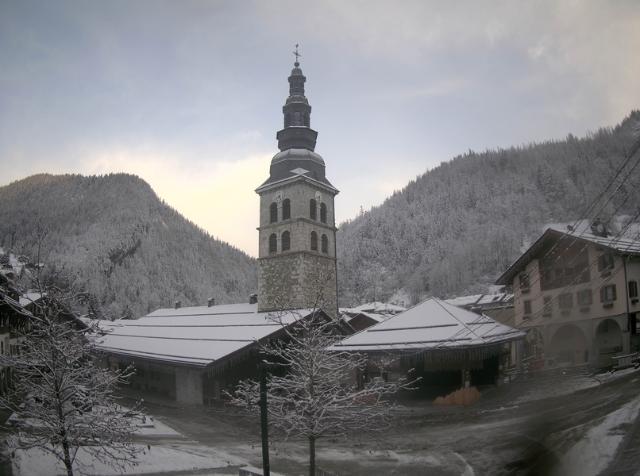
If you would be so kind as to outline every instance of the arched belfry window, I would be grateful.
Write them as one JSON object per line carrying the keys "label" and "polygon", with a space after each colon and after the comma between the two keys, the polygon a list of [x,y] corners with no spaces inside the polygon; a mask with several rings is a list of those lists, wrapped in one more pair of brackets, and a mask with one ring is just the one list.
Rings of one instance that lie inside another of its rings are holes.
{"label": "arched belfry window", "polygon": [[310,201],[310,205],[309,214],[311,219],[316,220],[317,218],[317,203],[315,199],[311,199]]}
{"label": "arched belfry window", "polygon": [[284,231],[281,236],[281,249],[282,251],[286,251],[290,249],[290,232],[288,231]]}
{"label": "arched belfry window", "polygon": [[317,251],[318,249],[318,237],[316,232],[314,231],[312,231],[310,235],[310,249],[314,251]]}
{"label": "arched belfry window", "polygon": [[282,220],[285,220],[290,219],[291,215],[291,208],[290,201],[289,199],[285,199],[284,201],[283,199],[282,214]]}
{"label": "arched belfry window", "polygon": [[320,221],[323,223],[327,223],[327,207],[325,203],[321,203],[320,206]]}
{"label": "arched belfry window", "polygon": [[273,254],[277,252],[277,235],[274,233],[269,236],[269,254]]}
{"label": "arched belfry window", "polygon": [[328,253],[328,238],[326,234],[323,234],[321,238],[321,249],[322,253]]}
{"label": "arched belfry window", "polygon": [[270,206],[270,223],[274,223],[278,221],[278,208],[277,203],[273,202]]}

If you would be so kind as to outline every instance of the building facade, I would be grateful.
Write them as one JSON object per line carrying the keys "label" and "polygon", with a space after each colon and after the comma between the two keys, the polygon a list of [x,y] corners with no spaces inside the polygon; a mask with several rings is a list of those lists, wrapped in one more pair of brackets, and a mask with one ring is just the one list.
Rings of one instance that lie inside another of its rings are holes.
{"label": "building facade", "polygon": [[305,95],[304,84],[306,79],[297,60],[289,78],[289,95],[283,108],[284,128],[277,133],[279,152],[272,158],[269,177],[256,191],[260,197],[258,297],[258,312],[271,312],[289,309],[320,308],[333,318],[337,315],[336,233],[334,207],[334,198],[338,191],[326,178],[324,160],[315,150],[317,134],[310,126],[311,107]]}
{"label": "building facade", "polygon": [[550,228],[498,279],[497,284],[512,284],[514,293],[514,316],[516,327],[528,330],[523,357],[539,366],[590,364],[597,367],[607,367],[616,364],[616,358],[638,350],[637,315],[640,308],[638,297],[638,283],[640,279],[640,242],[588,233],[578,233]]}

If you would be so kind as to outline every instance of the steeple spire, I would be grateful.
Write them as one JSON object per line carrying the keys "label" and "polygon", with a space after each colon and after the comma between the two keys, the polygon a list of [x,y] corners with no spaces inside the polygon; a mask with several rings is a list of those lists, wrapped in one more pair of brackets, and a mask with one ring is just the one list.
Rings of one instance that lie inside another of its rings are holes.
{"label": "steeple spire", "polygon": [[300,66],[299,65],[299,57],[302,56],[299,52],[298,50],[299,46],[299,44],[296,44],[295,47],[296,48],[294,52],[293,53],[296,59],[294,65],[296,67]]}
{"label": "steeple spire", "polygon": [[317,132],[310,128],[310,120],[311,108],[305,95],[304,85],[306,78],[303,74],[300,66],[299,59],[301,55],[298,49],[300,45],[296,44],[296,48],[293,53],[295,57],[294,66],[288,79],[289,85],[289,95],[283,107],[284,121],[284,128],[277,133],[278,146],[281,151],[294,148],[298,148],[307,149],[313,151],[315,147]]}

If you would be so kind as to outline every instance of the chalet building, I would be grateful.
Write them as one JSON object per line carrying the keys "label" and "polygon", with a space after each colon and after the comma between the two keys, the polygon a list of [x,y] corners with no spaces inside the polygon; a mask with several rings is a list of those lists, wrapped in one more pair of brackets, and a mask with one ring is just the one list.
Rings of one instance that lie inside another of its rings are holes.
{"label": "chalet building", "polygon": [[121,320],[102,324],[104,335],[99,341],[98,348],[105,353],[108,364],[113,367],[135,366],[136,373],[131,382],[133,389],[151,392],[182,403],[193,404],[209,404],[224,398],[225,391],[231,391],[240,379],[257,378],[260,345],[274,339],[281,339],[286,333],[285,328],[300,319],[337,317],[336,238],[334,198],[338,191],[326,178],[324,160],[315,150],[317,134],[310,126],[311,107],[305,95],[305,79],[297,59],[289,77],[289,95],[283,107],[284,127],[277,134],[279,151],[271,160],[269,178],[256,189],[260,197],[259,221],[258,298],[250,300],[250,304],[214,305],[160,309],[136,320]]}
{"label": "chalet building", "polygon": [[257,304],[244,304],[218,305],[160,309],[136,320],[119,320],[111,322],[102,322],[100,326],[104,334],[98,341],[97,348],[106,354],[108,365],[113,368],[124,368],[132,364],[137,372],[130,382],[131,389],[150,393],[185,404],[210,404],[223,399],[226,391],[231,391],[242,378],[256,378],[260,357],[260,345],[283,336],[285,327],[315,314],[313,310],[301,310],[267,313],[258,311]]}
{"label": "chalet building", "polygon": [[[19,341],[19,333],[28,326],[28,322],[32,315],[20,303],[20,298],[19,294],[11,285],[5,275],[0,274],[0,355],[14,355],[17,351],[17,344]],[[0,394],[4,393],[10,384],[11,378],[11,369],[0,362]]]}
{"label": "chalet building", "polygon": [[366,379],[381,374],[384,378],[394,379],[406,376],[410,369],[414,369],[413,377],[421,377],[420,385],[422,392],[434,397],[461,387],[489,385],[496,384],[508,361],[512,344],[523,339],[526,333],[495,321],[487,316],[473,313],[435,298],[430,298],[404,312],[400,313],[344,339],[329,350],[365,353],[368,357],[368,366],[362,378]]}
{"label": "chalet building", "polygon": [[515,325],[528,331],[523,358],[538,367],[571,364],[587,364],[599,367],[608,367],[614,363],[614,356],[626,355],[639,349],[637,330],[637,318],[640,305],[638,290],[640,279],[640,241],[611,237],[594,227],[590,233],[548,228],[537,241],[516,260],[497,280],[497,284],[512,285],[514,292]]}

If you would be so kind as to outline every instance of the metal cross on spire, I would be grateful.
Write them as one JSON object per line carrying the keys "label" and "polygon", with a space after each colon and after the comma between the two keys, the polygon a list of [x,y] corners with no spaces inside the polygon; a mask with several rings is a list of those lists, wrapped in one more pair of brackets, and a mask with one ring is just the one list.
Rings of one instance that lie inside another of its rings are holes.
{"label": "metal cross on spire", "polygon": [[296,48],[294,52],[293,53],[296,58],[296,62],[295,60],[296,66],[299,64],[299,57],[303,56],[298,52],[299,44],[296,44],[295,47]]}

